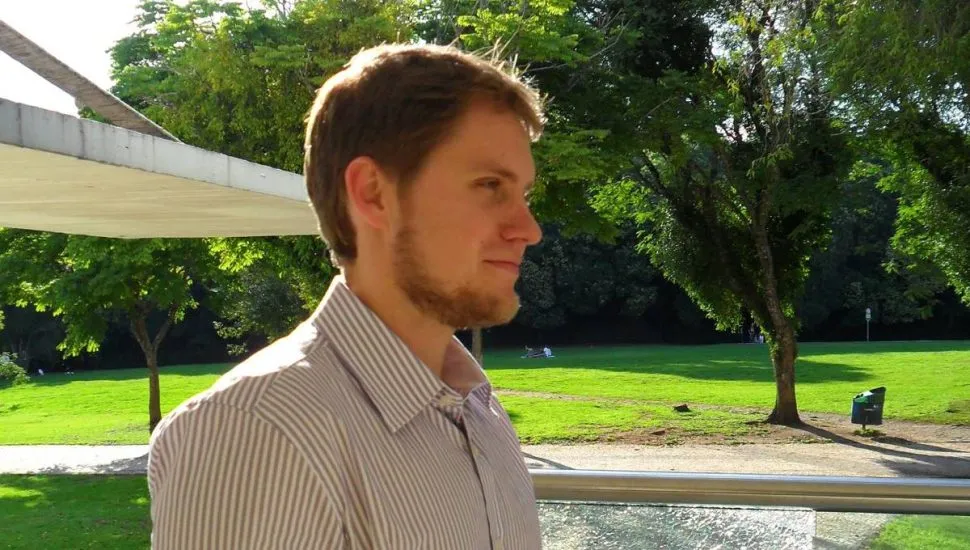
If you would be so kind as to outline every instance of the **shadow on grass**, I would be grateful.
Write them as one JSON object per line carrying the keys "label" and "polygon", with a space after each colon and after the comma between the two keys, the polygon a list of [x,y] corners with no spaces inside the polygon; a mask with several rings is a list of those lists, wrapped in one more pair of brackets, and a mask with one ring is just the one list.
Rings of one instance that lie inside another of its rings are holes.
{"label": "shadow on grass", "polygon": [[[841,436],[830,431],[808,424],[804,424],[796,428],[835,443],[881,454],[888,458],[878,460],[881,464],[904,477],[970,478],[970,457],[943,456],[890,449],[877,445],[868,444]],[[961,452],[937,447],[925,446],[927,452]],[[851,471],[846,473],[851,476]]]}
{"label": "shadow on grass", "polygon": [[[73,382],[89,380],[110,381],[147,380],[148,376],[148,368],[127,368],[123,369],[79,370],[73,374],[57,373],[46,374],[42,376],[32,374],[30,384],[41,387],[46,386],[55,386],[69,384]],[[228,363],[165,366],[160,367],[160,375],[197,376],[220,375],[232,368],[236,364]]]}
{"label": "shadow on grass", "polygon": [[[725,381],[751,381],[772,382],[774,378],[773,368],[768,358],[722,358],[701,356],[692,358],[652,357],[647,351],[639,357],[623,356],[612,358],[607,354],[597,356],[587,353],[574,357],[563,356],[550,359],[531,359],[511,358],[495,359],[486,363],[486,370],[525,370],[574,368],[597,370],[607,372],[670,375],[689,379]],[[801,358],[796,365],[797,384],[809,384],[833,381],[860,382],[870,379],[871,375],[864,370],[852,365]]]}
{"label": "shadow on grass", "polygon": [[97,548],[101,550],[128,548],[147,548],[150,534],[149,495],[144,476],[112,476],[80,475],[64,476],[0,475],[0,539],[4,548],[38,548],[53,549]]}
{"label": "shadow on grass", "polygon": [[[522,350],[496,350],[486,356],[485,369],[492,370],[558,369],[567,368],[589,369],[611,372],[662,374],[701,380],[740,381],[773,381],[773,370],[766,345],[746,344],[719,344],[704,346],[675,346],[665,345],[584,347],[580,346],[553,347],[554,358],[522,359]],[[796,375],[799,385],[833,381],[862,382],[872,377],[867,371],[854,365],[841,362],[839,355],[893,354],[899,361],[907,362],[906,355],[970,351],[970,341],[929,341],[925,342],[893,342],[799,343],[800,356],[796,364]]]}

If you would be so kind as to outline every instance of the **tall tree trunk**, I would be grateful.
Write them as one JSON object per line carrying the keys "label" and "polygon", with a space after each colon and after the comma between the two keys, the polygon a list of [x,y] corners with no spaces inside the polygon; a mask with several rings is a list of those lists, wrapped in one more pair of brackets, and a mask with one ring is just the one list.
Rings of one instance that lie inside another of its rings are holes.
{"label": "tall tree trunk", "polygon": [[797,356],[797,345],[791,325],[786,319],[783,327],[778,330],[771,330],[769,343],[776,384],[776,399],[774,409],[768,418],[768,423],[790,426],[798,426],[801,422],[798,412],[795,389],[795,363]]}
{"label": "tall tree trunk", "polygon": [[162,417],[160,407],[160,388],[157,355],[158,349],[174,320],[176,312],[174,308],[170,309],[165,321],[153,338],[149,336],[147,325],[147,318],[152,309],[148,306],[142,305],[129,312],[131,330],[143,352],[149,372],[149,433],[152,433]]}
{"label": "tall tree trunk", "polygon": [[483,355],[483,351],[482,328],[475,328],[472,332],[472,353],[479,365],[484,366]]}
{"label": "tall tree trunk", "polygon": [[152,433],[157,425],[161,420],[160,397],[159,377],[157,359],[157,349],[156,352],[150,355],[146,354],[146,363],[149,370],[149,433]]}
{"label": "tall tree trunk", "polygon": [[776,399],[774,409],[767,419],[769,423],[793,426],[802,424],[798,413],[795,389],[795,362],[798,351],[793,326],[785,314],[778,291],[778,282],[774,271],[773,256],[764,226],[755,226],[754,238],[762,273],[762,286],[766,318],[761,322],[767,321],[768,340],[776,385]]}

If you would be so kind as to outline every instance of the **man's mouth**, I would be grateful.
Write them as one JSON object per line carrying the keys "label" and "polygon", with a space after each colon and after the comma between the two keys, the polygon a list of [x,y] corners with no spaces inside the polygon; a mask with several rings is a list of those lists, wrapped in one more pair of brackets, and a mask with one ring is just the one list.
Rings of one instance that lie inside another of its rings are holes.
{"label": "man's mouth", "polygon": [[520,266],[518,262],[511,261],[493,260],[489,260],[485,262],[494,267],[508,272],[512,274],[517,276],[519,274]]}

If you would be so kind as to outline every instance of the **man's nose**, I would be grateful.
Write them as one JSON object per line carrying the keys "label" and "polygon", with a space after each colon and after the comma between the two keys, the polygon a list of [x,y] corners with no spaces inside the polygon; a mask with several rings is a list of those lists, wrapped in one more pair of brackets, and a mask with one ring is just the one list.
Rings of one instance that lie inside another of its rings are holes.
{"label": "man's nose", "polygon": [[542,235],[542,231],[529,206],[526,201],[522,201],[515,209],[503,231],[503,237],[508,240],[517,241],[524,241],[527,246],[534,245],[541,241]]}

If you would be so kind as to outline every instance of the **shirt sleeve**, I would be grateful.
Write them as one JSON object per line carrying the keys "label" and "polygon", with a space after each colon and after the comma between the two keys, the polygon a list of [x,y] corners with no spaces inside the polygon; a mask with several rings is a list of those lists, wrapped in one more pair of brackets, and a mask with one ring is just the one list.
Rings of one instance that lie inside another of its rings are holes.
{"label": "shirt sleeve", "polygon": [[249,412],[209,401],[181,411],[158,425],[152,437],[149,455],[148,480],[151,496],[152,550],[239,549],[344,548],[342,521],[330,495],[299,451],[273,426]]}

